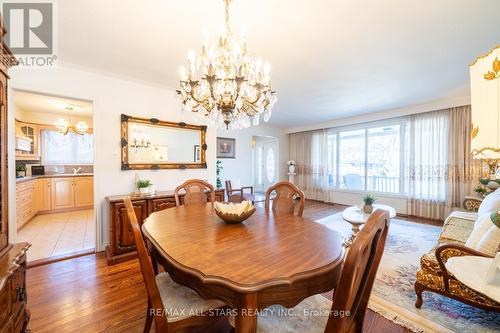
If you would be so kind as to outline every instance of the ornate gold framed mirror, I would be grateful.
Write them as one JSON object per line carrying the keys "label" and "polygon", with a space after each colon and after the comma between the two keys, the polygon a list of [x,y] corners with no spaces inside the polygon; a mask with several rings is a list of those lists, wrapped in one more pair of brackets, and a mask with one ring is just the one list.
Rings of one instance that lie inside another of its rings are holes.
{"label": "ornate gold framed mirror", "polygon": [[202,126],[187,124],[183,122],[176,123],[172,122],[162,121],[155,118],[150,119],[134,117],[122,114],[121,117],[121,157],[122,161],[121,168],[123,170],[166,169],[186,169],[207,168],[206,159],[206,152],[207,148],[206,139],[207,126]]}

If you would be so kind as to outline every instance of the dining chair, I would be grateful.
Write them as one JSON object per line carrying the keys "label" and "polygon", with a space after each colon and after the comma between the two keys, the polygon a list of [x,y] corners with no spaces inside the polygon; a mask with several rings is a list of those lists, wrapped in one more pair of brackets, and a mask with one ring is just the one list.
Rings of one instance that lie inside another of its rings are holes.
{"label": "dining chair", "polygon": [[[386,241],[389,225],[389,213],[382,210],[376,210],[369,218],[349,249],[339,281],[334,293],[333,302],[321,295],[314,295],[304,300],[291,311],[294,315],[290,316],[258,316],[258,332],[310,332],[343,333],[352,332],[361,333],[366,310]],[[275,310],[279,310],[280,305],[274,305]],[[311,315],[305,316],[304,313],[315,314],[318,316]],[[267,311],[263,313],[271,313],[275,311]]]}
{"label": "dining chair", "polygon": [[[215,202],[215,191],[213,186],[207,182],[203,180],[197,179],[192,179],[185,182],[176,188],[174,194],[175,198],[176,206],[180,206],[182,204],[186,206],[195,205],[199,205],[207,203],[208,200],[206,192],[209,192],[211,202]],[[185,195],[183,197],[181,203],[181,198],[179,194],[180,191],[185,191]]]}
{"label": "dining chair", "polygon": [[[295,210],[295,206],[297,205],[296,214],[301,217],[303,213],[305,198],[304,192],[295,185],[289,182],[283,181],[275,184],[268,188],[266,192],[265,205],[266,212],[269,211],[272,191],[276,193],[276,195],[272,204],[272,210],[275,215],[293,215]],[[295,201],[298,196],[298,205]]]}
{"label": "dining chair", "polygon": [[[241,186],[241,183],[238,181],[225,180],[225,187],[229,202],[237,203],[241,203],[243,200],[248,201],[255,202],[255,197],[253,193],[253,186]],[[248,193],[248,189],[249,191],[251,193]],[[247,190],[247,192],[244,191]]]}
{"label": "dining chair", "polygon": [[[149,332],[154,320],[155,326],[155,332],[160,333],[172,332],[190,327],[208,326],[213,325],[215,321],[224,319],[208,315],[203,315],[212,310],[215,314],[217,309],[226,306],[222,301],[214,300],[203,300],[197,293],[190,289],[174,282],[170,277],[168,273],[164,272],[155,275],[135,212],[133,205],[129,197],[125,197],[124,200],[128,218],[133,232],[140,265],[148,296],[148,303],[144,333]],[[194,317],[193,314],[199,314]]]}

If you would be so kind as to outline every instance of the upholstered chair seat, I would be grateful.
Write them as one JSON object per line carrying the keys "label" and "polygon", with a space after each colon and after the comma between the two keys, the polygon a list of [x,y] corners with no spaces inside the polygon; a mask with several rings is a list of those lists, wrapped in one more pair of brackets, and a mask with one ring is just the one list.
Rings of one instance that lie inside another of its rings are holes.
{"label": "upholstered chair seat", "polygon": [[324,332],[328,321],[328,315],[332,307],[332,301],[321,295],[315,295],[306,299],[290,310],[278,305],[272,306],[261,311],[262,315],[258,317],[257,328],[257,333],[287,333],[291,332],[312,333]]}
{"label": "upholstered chair seat", "polygon": [[219,308],[225,305],[222,301],[214,300],[203,300],[196,292],[191,289],[178,284],[172,280],[168,273],[162,272],[155,277],[163,304],[165,305],[165,310],[167,313],[169,322],[173,322],[185,319],[197,314],[199,315],[213,309]]}

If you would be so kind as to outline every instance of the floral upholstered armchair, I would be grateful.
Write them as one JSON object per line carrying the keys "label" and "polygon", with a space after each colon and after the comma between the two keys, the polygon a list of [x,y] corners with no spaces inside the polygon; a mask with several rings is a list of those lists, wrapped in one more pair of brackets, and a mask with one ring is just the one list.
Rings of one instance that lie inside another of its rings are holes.
{"label": "floral upholstered armchair", "polygon": [[[432,250],[422,256],[420,262],[420,268],[416,275],[415,290],[417,297],[415,305],[418,309],[423,305],[422,291],[429,291],[449,297],[479,308],[500,312],[500,303],[466,286],[453,276],[446,268],[446,263],[449,258],[459,256],[475,256],[488,257],[490,256],[466,246],[465,245],[474,228],[475,221],[478,217],[478,213],[474,212],[456,211],[449,215],[445,222],[437,244]],[[470,210],[481,210],[483,208],[486,210],[500,209],[500,189],[496,197],[492,197],[484,200],[484,205],[479,201],[477,209],[473,205],[478,203],[471,203],[471,205],[464,205],[464,208],[475,208]],[[482,206],[489,205],[489,207],[485,207],[479,208],[479,204]],[[500,242],[497,249],[500,252]]]}

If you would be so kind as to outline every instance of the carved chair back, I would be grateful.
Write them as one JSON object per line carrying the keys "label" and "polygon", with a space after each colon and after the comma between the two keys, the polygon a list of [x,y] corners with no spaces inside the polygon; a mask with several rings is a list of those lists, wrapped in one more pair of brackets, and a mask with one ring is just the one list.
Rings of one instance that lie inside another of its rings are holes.
{"label": "carved chair back", "polygon": [[213,186],[207,182],[203,180],[197,179],[193,179],[185,182],[176,188],[174,194],[175,196],[176,206],[181,206],[181,199],[179,193],[180,191],[184,190],[185,194],[183,198],[183,203],[185,206],[206,204],[208,200],[206,192],[209,192],[211,202],[215,202],[215,191]]}
{"label": "carved chair back", "polygon": [[376,210],[368,219],[364,227],[359,233],[349,250],[343,268],[338,286],[335,290],[332,308],[332,313],[337,313],[334,311],[349,311],[349,315],[345,316],[330,316],[325,331],[326,333],[351,332],[362,332],[362,328],[364,317],[375,278],[385,246],[389,225],[389,213],[382,210]]}
{"label": "carved chair back", "polygon": [[[161,298],[159,290],[156,281],[152,263],[151,263],[145,243],[142,234],[140,226],[137,219],[133,205],[129,197],[125,197],[124,202],[128,218],[133,231],[139,261],[148,296],[148,311],[151,309],[159,309],[163,311],[154,311],[157,312],[162,312],[166,313],[164,310],[165,308]],[[154,317],[156,332],[167,332],[168,328],[167,327],[168,324],[166,316],[162,315],[155,315]]]}
{"label": "carved chair back", "polygon": [[[272,208],[273,213],[277,215],[293,215],[295,210],[297,216],[302,216],[304,207],[305,197],[304,193],[297,186],[292,183],[284,181],[271,186],[266,192],[265,205],[266,211],[269,211],[271,196],[272,192],[275,192],[276,194],[275,198],[273,199]],[[296,203],[295,201],[299,201]]]}

